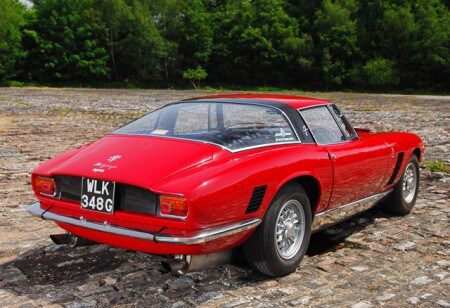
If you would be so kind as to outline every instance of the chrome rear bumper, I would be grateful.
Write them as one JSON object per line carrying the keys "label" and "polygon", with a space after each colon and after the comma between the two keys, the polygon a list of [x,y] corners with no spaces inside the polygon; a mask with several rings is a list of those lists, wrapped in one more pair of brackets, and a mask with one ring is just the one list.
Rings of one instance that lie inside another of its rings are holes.
{"label": "chrome rear bumper", "polygon": [[191,232],[188,236],[171,236],[167,234],[154,234],[142,231],[114,226],[109,225],[105,220],[104,224],[92,221],[88,221],[83,217],[75,218],[54,213],[42,209],[39,202],[30,205],[27,209],[33,216],[37,216],[43,219],[67,224],[93,230],[117,235],[129,237],[156,242],[175,244],[188,245],[200,244],[224,237],[242,232],[253,228],[257,226],[261,223],[261,219],[255,218],[243,221],[233,223],[222,226],[209,228]]}

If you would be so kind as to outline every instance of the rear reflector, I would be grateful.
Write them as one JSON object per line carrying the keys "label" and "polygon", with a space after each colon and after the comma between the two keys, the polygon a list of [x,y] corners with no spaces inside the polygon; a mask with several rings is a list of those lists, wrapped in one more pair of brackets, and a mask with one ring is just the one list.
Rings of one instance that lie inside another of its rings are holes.
{"label": "rear reflector", "polygon": [[188,208],[186,200],[186,198],[182,197],[165,195],[161,195],[160,198],[160,211],[161,215],[163,215],[176,216],[181,218],[186,216],[188,212]]}
{"label": "rear reflector", "polygon": [[53,178],[40,176],[36,176],[34,177],[33,178],[33,186],[36,192],[39,194],[46,196],[51,196],[51,197],[55,196],[56,192],[56,184]]}

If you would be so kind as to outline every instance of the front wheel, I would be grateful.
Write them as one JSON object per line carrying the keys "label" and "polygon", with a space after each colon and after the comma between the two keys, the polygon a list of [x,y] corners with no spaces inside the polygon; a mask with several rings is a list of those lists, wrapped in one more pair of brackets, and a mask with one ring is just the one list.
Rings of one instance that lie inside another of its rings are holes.
{"label": "front wheel", "polygon": [[392,214],[402,216],[410,213],[416,201],[417,196],[419,188],[420,181],[419,162],[416,156],[412,156],[408,162],[402,176],[394,187],[393,191],[391,193],[388,197],[383,206],[384,210]]}
{"label": "front wheel", "polygon": [[309,201],[305,192],[302,187],[296,184],[288,184],[280,190],[272,202],[262,222],[252,236],[243,246],[244,252],[248,261],[252,268],[264,274],[277,277],[286,275],[295,271],[305,254],[308,247],[311,233],[311,227],[312,215]]}

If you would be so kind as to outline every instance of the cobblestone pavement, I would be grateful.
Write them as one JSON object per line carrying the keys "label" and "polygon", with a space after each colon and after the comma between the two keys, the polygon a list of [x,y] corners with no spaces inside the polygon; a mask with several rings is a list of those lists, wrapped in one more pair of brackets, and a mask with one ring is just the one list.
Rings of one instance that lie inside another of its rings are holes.
{"label": "cobblestone pavement", "polygon": [[[369,307],[373,305],[402,306],[413,305],[450,307],[449,287],[450,279],[449,174],[426,169],[422,171],[421,191],[414,212],[406,217],[390,217],[375,209],[313,236],[307,255],[295,273],[280,279],[269,279],[252,273],[241,260],[216,269],[175,277],[164,271],[160,264],[161,257],[112,248],[102,245],[74,248],[53,245],[47,235],[61,231],[54,224],[30,217],[26,212],[26,206],[34,200],[30,187],[29,172],[41,162],[76,145],[92,141],[136,117],[168,102],[202,94],[202,92],[150,90],[109,90],[34,88],[2,88],[0,95],[0,306],[65,306],[74,307],[97,306],[166,306],[178,307],[195,305],[232,307],[237,306],[305,305]],[[344,107],[355,126],[381,130],[403,130],[420,134],[427,146],[425,161],[444,161],[449,164],[450,122],[450,97],[385,95],[337,93],[307,93],[312,96],[330,98]]]}

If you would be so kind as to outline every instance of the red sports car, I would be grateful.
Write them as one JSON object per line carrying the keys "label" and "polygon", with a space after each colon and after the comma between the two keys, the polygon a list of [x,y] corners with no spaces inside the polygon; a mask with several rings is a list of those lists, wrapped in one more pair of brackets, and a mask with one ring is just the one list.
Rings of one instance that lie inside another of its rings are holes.
{"label": "red sports car", "polygon": [[174,256],[165,264],[174,271],[183,271],[222,262],[229,257],[231,249],[240,245],[250,265],[258,271],[271,276],[282,276],[295,271],[307,250],[311,233],[327,227],[366,209],[381,201],[384,209],[395,214],[404,215],[410,212],[416,200],[419,184],[419,163],[423,157],[424,147],[419,137],[409,133],[375,133],[362,129],[354,129],[340,109],[329,101],[297,96],[236,94],[202,97],[169,104],[138,119],[93,143],[71,150],[45,162],[32,172],[32,186],[39,201],[29,206],[29,212],[44,219],[54,221],[69,233],[51,236],[56,243],[78,242],[83,239],[147,253]]}

